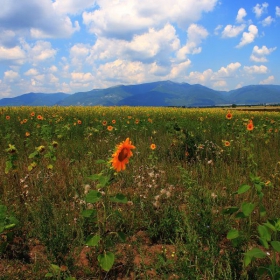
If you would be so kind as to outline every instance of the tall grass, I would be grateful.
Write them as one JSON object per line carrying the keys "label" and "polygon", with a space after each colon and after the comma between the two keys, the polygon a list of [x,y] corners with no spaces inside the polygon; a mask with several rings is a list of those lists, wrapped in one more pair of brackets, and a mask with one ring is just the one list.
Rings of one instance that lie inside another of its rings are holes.
{"label": "tall grass", "polygon": [[[262,279],[256,269],[269,263],[269,258],[254,258],[248,266],[244,265],[244,253],[249,249],[257,246],[269,255],[273,253],[270,249],[264,248],[257,236],[258,232],[257,225],[269,219],[279,218],[280,140],[280,115],[276,112],[233,111],[232,118],[226,119],[227,110],[216,109],[151,108],[114,107],[17,107],[2,109],[0,113],[1,148],[0,155],[0,203],[1,207],[0,220],[0,279],[43,279],[47,277],[54,279]],[[125,171],[116,174],[116,178],[108,188],[108,194],[123,193],[129,202],[120,204],[112,202],[110,206],[110,214],[106,220],[106,233],[119,232],[123,234],[121,239],[109,234],[105,246],[117,256],[110,271],[101,270],[98,265],[99,245],[86,247],[87,236],[98,233],[98,216],[81,214],[88,209],[101,210],[101,204],[85,203],[89,190],[99,190],[98,183],[89,176],[101,173],[104,167],[98,160],[108,161],[114,152],[115,146],[128,137],[136,147]],[[256,176],[264,185],[262,202],[267,214],[260,218],[257,209],[251,214],[252,224],[249,231],[247,220],[225,215],[223,210],[252,199],[246,192],[243,197],[234,194],[242,184],[251,185]],[[242,231],[248,228],[246,236],[237,245],[227,235],[232,228]],[[253,120],[254,129],[249,131],[246,124]],[[279,253],[276,249],[276,258],[279,267]],[[280,240],[277,232],[274,240]],[[156,149],[151,149],[151,144],[155,144]]]}

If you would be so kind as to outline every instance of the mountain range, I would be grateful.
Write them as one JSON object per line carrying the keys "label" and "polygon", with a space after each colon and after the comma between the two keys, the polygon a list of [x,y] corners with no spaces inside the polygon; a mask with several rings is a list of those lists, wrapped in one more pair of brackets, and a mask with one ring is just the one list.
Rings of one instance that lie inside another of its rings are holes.
{"label": "mountain range", "polygon": [[280,104],[280,85],[251,85],[229,91],[219,91],[197,84],[191,85],[187,83],[177,83],[170,81],[160,81],[133,85],[120,85],[103,89],[95,89],[85,92],[79,92],[72,94],[68,94],[60,92],[56,93],[27,93],[16,97],[0,99],[0,106],[52,106],[56,105],[61,106],[95,106],[99,105],[106,106],[173,106],[200,107],[230,105],[232,104],[241,105],[276,104]]}

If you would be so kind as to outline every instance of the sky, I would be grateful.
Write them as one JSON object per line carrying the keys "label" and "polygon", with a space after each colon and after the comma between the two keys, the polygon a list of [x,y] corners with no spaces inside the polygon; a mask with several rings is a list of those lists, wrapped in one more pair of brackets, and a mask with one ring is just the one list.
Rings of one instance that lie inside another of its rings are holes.
{"label": "sky", "polygon": [[280,84],[280,0],[255,1],[251,0],[95,0],[1,0],[0,21],[0,98],[13,97],[31,92],[53,93],[57,92],[74,93],[115,86],[122,84],[127,85],[166,80],[183,83],[200,84],[216,90],[231,90],[253,84]]}

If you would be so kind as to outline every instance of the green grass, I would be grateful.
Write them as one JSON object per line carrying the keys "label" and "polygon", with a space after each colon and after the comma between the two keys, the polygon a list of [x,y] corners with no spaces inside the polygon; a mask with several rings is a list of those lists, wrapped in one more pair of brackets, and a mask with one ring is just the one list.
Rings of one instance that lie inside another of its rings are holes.
{"label": "green grass", "polygon": [[[0,116],[1,147],[0,154],[0,204],[6,207],[0,214],[0,279],[44,279],[46,275],[53,279],[251,279],[277,279],[277,270],[279,266],[279,251],[273,249],[271,242],[266,249],[259,236],[258,226],[270,220],[279,218],[280,146],[280,115],[276,112],[261,112],[233,111],[233,119],[226,119],[227,110],[218,109],[192,109],[170,108],[103,107],[15,107],[2,109]],[[105,186],[108,196],[118,193],[124,194],[129,203],[102,202],[101,198],[95,203],[86,203],[88,189],[101,192],[103,187],[98,186],[98,181],[90,179],[90,175],[102,173],[105,177],[106,164],[99,164],[97,160],[108,161],[119,143],[129,137],[136,148],[124,171],[113,175],[114,180]],[[241,207],[242,203],[253,203],[255,208],[253,212],[242,218],[224,214],[223,210],[230,207]],[[115,254],[114,265],[107,272],[100,268],[97,258],[104,250]],[[270,254],[271,258],[253,258],[248,266],[244,266],[244,254],[255,246]],[[257,274],[258,267],[274,263],[274,276],[266,278]],[[101,241],[93,246],[86,247],[87,237],[102,232]],[[244,183],[252,188],[243,194],[234,194]],[[239,230],[240,237],[230,240],[228,233],[232,229]],[[280,241],[280,230],[273,232],[271,240]],[[263,195],[253,193],[254,185],[261,186]],[[254,125],[253,131],[247,131],[246,126],[252,118]],[[259,203],[266,209],[266,215],[260,216]],[[150,148],[151,144],[157,145],[155,151]],[[107,130],[108,125],[114,126],[112,131]],[[229,141],[231,146],[225,147],[224,142]]]}

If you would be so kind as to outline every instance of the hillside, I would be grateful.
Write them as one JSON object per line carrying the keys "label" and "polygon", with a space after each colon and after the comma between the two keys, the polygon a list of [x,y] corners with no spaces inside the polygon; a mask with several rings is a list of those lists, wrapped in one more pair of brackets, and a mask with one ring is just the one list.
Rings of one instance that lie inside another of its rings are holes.
{"label": "hillside", "polygon": [[86,92],[78,92],[73,94],[57,93],[48,94],[44,93],[28,93],[12,98],[4,98],[0,100],[0,106],[51,106],[55,105],[64,106],[95,106],[99,105],[104,106],[178,106],[195,107],[216,106],[228,104],[246,105],[269,104],[280,104],[280,85],[252,85],[233,90],[227,92],[214,90],[198,84],[191,85],[187,83],[177,83],[170,81],[160,81],[156,82],[133,85],[121,85],[103,89],[96,89]]}

